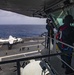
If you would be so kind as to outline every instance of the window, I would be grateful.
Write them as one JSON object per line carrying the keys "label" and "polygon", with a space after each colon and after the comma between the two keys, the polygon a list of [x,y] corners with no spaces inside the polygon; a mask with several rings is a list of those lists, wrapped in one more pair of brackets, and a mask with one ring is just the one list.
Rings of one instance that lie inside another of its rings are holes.
{"label": "window", "polygon": [[57,27],[57,28],[62,25],[63,25],[63,19],[67,13],[66,11],[61,10],[53,13],[52,12],[52,16],[55,23]]}

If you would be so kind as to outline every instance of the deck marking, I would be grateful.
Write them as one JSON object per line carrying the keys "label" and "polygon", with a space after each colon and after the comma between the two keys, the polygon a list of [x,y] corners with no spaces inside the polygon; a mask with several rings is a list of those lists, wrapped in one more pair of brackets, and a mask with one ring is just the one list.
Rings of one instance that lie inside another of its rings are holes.
{"label": "deck marking", "polygon": [[12,57],[22,55],[26,56],[24,55],[28,54],[38,52],[38,50],[36,51],[34,51],[23,53],[11,55],[0,57],[0,59]]}
{"label": "deck marking", "polygon": [[35,40],[31,41],[31,40],[23,43],[28,43],[31,42],[29,43],[34,42],[43,42],[45,40]]}
{"label": "deck marking", "polygon": [[29,47],[41,45],[42,44],[37,44],[33,45],[23,46],[20,48],[25,47]]}

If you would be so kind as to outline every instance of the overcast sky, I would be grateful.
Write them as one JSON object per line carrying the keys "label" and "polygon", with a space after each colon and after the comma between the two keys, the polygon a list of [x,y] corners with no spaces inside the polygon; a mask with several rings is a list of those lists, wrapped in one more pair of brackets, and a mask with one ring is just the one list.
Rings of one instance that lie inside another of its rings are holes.
{"label": "overcast sky", "polygon": [[30,25],[34,24],[35,26],[35,24],[42,25],[46,25],[46,19],[40,18],[29,17],[24,15],[22,15],[15,13],[7,11],[1,10],[0,11],[0,25],[3,24],[32,24]]}

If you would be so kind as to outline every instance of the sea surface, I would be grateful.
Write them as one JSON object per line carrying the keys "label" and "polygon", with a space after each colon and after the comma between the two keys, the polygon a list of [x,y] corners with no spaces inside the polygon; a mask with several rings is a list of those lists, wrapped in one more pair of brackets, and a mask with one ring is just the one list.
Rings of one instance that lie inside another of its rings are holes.
{"label": "sea surface", "polygon": [[45,25],[0,25],[0,37],[3,38],[8,38],[10,34],[11,35],[15,37],[22,37],[20,38],[25,37],[33,37],[38,36],[44,32],[46,32],[46,30]]}

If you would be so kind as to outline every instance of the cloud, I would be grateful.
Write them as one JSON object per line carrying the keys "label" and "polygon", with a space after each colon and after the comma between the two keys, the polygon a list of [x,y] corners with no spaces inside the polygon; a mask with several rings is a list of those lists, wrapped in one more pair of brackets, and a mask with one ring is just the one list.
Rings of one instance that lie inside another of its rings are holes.
{"label": "cloud", "polygon": [[30,17],[23,15],[22,15],[15,13],[7,11],[1,10],[0,11],[0,24],[32,24],[36,25],[34,24],[38,25],[36,24],[41,25],[46,25],[46,19],[44,18],[40,18]]}

